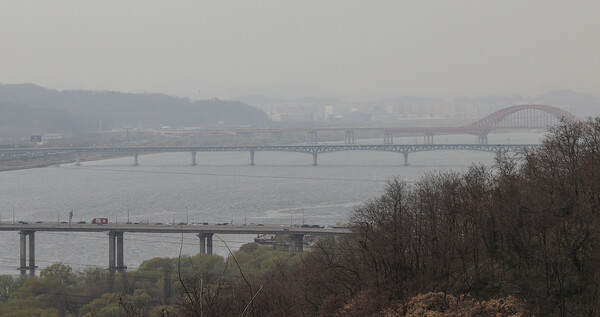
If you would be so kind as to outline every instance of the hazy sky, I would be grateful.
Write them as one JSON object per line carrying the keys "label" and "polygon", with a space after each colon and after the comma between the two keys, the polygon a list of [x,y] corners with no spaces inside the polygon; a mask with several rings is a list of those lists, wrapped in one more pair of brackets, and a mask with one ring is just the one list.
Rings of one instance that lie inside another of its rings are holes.
{"label": "hazy sky", "polygon": [[517,93],[535,95],[554,89],[568,89],[600,95],[600,1],[526,0],[448,0],[426,1],[379,0],[225,1],[134,1],[128,0],[74,1],[55,0],[51,1],[3,0],[0,4],[0,83],[30,82],[51,88],[70,89],[116,90],[130,92],[159,92],[201,98],[217,96],[223,98],[249,93],[268,93],[277,88],[313,87],[323,92],[348,97],[415,95],[449,98],[460,96]]}

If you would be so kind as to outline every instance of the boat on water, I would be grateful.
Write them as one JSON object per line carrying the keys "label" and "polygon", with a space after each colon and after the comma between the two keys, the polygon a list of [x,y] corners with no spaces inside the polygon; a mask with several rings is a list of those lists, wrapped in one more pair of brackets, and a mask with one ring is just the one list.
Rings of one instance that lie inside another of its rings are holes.
{"label": "boat on water", "polygon": [[255,243],[267,245],[272,245],[274,244],[276,239],[276,235],[274,234],[260,234],[262,235],[258,235],[254,240]]}

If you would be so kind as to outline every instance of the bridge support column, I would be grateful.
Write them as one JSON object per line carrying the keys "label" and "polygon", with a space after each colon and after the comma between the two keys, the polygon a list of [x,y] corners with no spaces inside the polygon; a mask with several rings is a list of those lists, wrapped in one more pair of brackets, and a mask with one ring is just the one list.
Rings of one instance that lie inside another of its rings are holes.
{"label": "bridge support column", "polygon": [[115,237],[112,231],[111,230],[108,234],[109,238],[109,264],[108,269],[109,267],[109,273],[114,273],[116,265],[115,258]]}
{"label": "bridge support column", "polygon": [[317,159],[318,157],[318,154],[316,153],[312,153],[313,160],[313,164],[311,165],[316,166],[318,165]]}
{"label": "bridge support column", "polygon": [[292,234],[294,235],[290,235],[290,237],[292,241],[290,245],[290,251],[295,252],[303,252],[303,239],[304,235],[302,234]]}
{"label": "bridge support column", "polygon": [[139,162],[138,158],[139,154],[140,153],[136,152],[134,154],[134,166],[139,166]]}
{"label": "bridge support column", "polygon": [[500,162],[501,159],[503,154],[506,152],[499,150],[497,151],[496,152],[496,161],[499,162]]}
{"label": "bridge support column", "polygon": [[317,131],[313,130],[308,130],[306,133],[306,143],[318,143],[318,136]]}
{"label": "bridge support column", "polygon": [[27,233],[23,231],[21,231],[20,233],[19,231],[20,237],[20,264],[19,268],[21,273],[21,275],[25,275],[26,271],[26,251],[27,253],[26,246],[26,239]]}
{"label": "bridge support column", "polygon": [[77,166],[81,166],[81,156],[79,152],[76,152],[75,155],[75,161],[76,159],[75,165]]}
{"label": "bridge support column", "polygon": [[213,243],[212,236],[213,238],[213,233],[200,233],[196,236],[198,236],[200,240],[200,253],[203,254],[212,254],[213,252]]}
{"label": "bridge support column", "polygon": [[192,157],[192,166],[196,166],[197,165],[196,160],[196,154],[197,154],[194,150],[192,153],[191,151]]}
{"label": "bridge support column", "polygon": [[403,152],[404,164],[402,165],[406,166],[410,165],[408,163],[408,155],[410,155],[406,152]]}
{"label": "bridge support column", "polygon": [[424,144],[432,144],[434,143],[434,139],[433,134],[426,134],[428,135],[424,135]]}
{"label": "bridge support column", "polygon": [[31,276],[35,276],[35,267],[36,269],[35,260],[35,233],[36,232],[32,231],[29,234],[29,261],[29,272]]}
{"label": "bridge support column", "polygon": [[199,253],[202,254],[206,254],[206,235],[202,233],[200,233],[197,235],[200,240],[199,247]]}
{"label": "bridge support column", "polygon": [[[25,275],[28,269],[31,276],[35,275],[35,270],[37,267],[35,264],[35,231],[20,231],[20,266],[19,268],[21,275]],[[29,237],[29,265],[27,265],[27,237]]]}
{"label": "bridge support column", "polygon": [[384,132],[384,137],[383,142],[384,146],[386,144],[393,144],[393,133],[391,132]]}
{"label": "bridge support column", "polygon": [[483,134],[485,135],[479,135],[477,138],[477,144],[488,144],[488,138],[487,134]]}
{"label": "bridge support column", "polygon": [[206,233],[206,238],[207,254],[211,255],[212,253],[213,255],[213,233],[208,233],[207,235]]}
{"label": "bridge support column", "polygon": [[118,232],[116,235],[116,240],[117,258],[116,256],[117,262],[117,270],[122,271],[124,271],[125,268],[124,263],[124,259],[123,238],[123,232]]}
{"label": "bridge support column", "polygon": [[115,231],[109,231],[108,235],[109,237],[109,273],[113,273],[116,271],[122,272],[127,268],[124,265],[123,235],[123,232]]}
{"label": "bridge support column", "polygon": [[253,166],[255,166],[255,159],[254,161],[255,156],[255,152],[256,151],[252,150],[250,152],[250,164],[248,165]]}
{"label": "bridge support column", "polygon": [[345,144],[355,144],[355,132],[352,130],[349,130],[345,131]]}

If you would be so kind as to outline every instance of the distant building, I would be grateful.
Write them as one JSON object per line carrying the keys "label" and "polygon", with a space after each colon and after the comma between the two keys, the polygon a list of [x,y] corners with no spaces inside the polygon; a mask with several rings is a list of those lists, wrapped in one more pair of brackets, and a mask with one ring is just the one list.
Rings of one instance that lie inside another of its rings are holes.
{"label": "distant building", "polygon": [[334,116],[334,107],[332,106],[325,106],[325,119],[328,120],[332,117]]}

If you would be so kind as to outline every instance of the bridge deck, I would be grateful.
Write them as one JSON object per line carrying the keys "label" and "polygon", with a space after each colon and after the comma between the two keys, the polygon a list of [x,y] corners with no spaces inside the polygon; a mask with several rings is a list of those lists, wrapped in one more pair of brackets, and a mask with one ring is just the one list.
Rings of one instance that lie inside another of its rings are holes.
{"label": "bridge deck", "polygon": [[322,228],[312,228],[293,227],[282,225],[248,226],[218,225],[176,225],[154,224],[106,224],[102,225],[98,224],[80,224],[46,223],[28,223],[24,224],[14,223],[2,223],[0,226],[0,231],[37,231],[60,232],[107,232],[112,231],[136,233],[205,233],[232,234],[297,234],[320,235],[342,235],[351,233],[348,228]]}
{"label": "bridge deck", "polygon": [[411,153],[424,151],[443,150],[466,150],[491,152],[506,151],[512,151],[524,149],[532,149],[540,146],[536,144],[382,144],[374,145],[284,145],[262,146],[201,146],[197,147],[189,146],[163,147],[89,147],[67,148],[30,148],[0,149],[0,153],[55,153],[59,152],[82,153],[154,153],[177,152],[213,152],[260,151],[278,151],[312,153],[326,153],[344,151],[384,151],[404,153]]}

